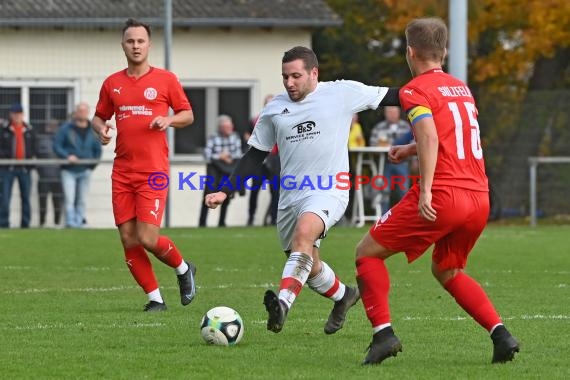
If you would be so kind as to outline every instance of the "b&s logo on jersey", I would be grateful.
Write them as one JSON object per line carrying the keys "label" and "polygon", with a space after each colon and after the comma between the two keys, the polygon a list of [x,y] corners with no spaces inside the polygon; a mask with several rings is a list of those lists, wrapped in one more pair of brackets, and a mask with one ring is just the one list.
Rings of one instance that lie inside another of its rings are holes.
{"label": "b&s logo on jersey", "polygon": [[149,87],[150,88],[146,88],[144,92],[144,97],[148,100],[152,100],[156,99],[157,95],[157,91],[155,88]]}
{"label": "b&s logo on jersey", "polygon": [[291,143],[296,142],[315,139],[320,133],[316,128],[316,123],[313,121],[306,121],[296,125],[291,128],[291,135],[286,137],[286,140]]}

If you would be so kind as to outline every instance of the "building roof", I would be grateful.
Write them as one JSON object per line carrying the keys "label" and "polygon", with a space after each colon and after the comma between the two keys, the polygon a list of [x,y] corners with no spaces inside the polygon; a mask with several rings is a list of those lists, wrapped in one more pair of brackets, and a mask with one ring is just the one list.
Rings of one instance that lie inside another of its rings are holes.
{"label": "building roof", "polygon": [[[262,27],[266,28],[283,27],[308,27],[337,26],[342,24],[342,19],[326,4],[325,0],[172,0],[172,18],[174,27]],[[83,28],[89,27],[102,28],[122,26],[128,17],[137,18],[154,26],[163,25],[165,0],[1,0],[0,5],[0,27],[50,27]]]}

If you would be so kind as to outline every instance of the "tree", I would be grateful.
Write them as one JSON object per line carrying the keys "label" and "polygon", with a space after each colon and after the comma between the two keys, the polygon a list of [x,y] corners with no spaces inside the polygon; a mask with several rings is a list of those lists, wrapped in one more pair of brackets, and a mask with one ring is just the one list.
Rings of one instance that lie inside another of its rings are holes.
{"label": "tree", "polygon": [[[547,83],[534,77],[541,76],[540,67],[550,61],[555,71],[547,71],[550,89],[553,81],[560,88],[568,87],[570,79],[568,68],[568,53],[564,53],[570,46],[570,1],[564,0],[471,0],[469,4],[469,83],[495,90],[516,87],[524,92],[530,84]],[[344,19],[344,25],[340,28],[325,28],[315,34],[314,45],[321,61],[325,79],[349,75],[355,79],[375,83],[379,81],[390,84],[409,79],[409,75],[403,74],[401,66],[407,70],[403,56],[405,45],[403,32],[407,23],[415,17],[435,16],[448,20],[448,0],[371,0],[327,0],[328,4]]]}
{"label": "tree", "polygon": [[[526,203],[527,156],[542,154],[568,154],[570,135],[567,127],[570,116],[567,108],[570,79],[570,0],[470,0],[468,13],[469,57],[468,81],[477,100],[490,177],[498,183],[499,192],[513,198],[502,202],[509,207],[519,207]],[[326,80],[341,78],[350,78],[373,84],[399,86],[411,79],[405,60],[405,39],[403,32],[407,23],[415,17],[436,16],[448,20],[448,0],[327,0],[328,4],[344,19],[342,28],[324,28],[314,35],[314,46],[321,64],[321,77]],[[364,130],[380,119],[380,115],[373,113],[362,117]],[[521,190],[517,192],[510,191],[518,186]]]}

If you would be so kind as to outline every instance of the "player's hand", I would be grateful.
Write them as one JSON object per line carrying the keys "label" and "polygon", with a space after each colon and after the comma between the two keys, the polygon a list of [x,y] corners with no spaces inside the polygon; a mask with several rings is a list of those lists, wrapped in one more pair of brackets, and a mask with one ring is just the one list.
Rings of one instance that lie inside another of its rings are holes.
{"label": "player's hand", "polygon": [[160,131],[164,131],[171,124],[171,120],[169,117],[161,116],[156,116],[152,121],[149,126],[152,130],[153,129]]}
{"label": "player's hand", "polygon": [[205,202],[206,206],[212,209],[215,209],[225,201],[227,197],[227,194],[223,192],[217,192],[215,193],[207,194],[205,197]]}
{"label": "player's hand", "polygon": [[98,131],[97,135],[102,145],[108,145],[112,138],[112,135],[111,130],[115,130],[115,126],[111,123],[107,121],[102,129]]}
{"label": "player's hand", "polygon": [[70,154],[72,155],[69,155],[67,159],[68,159],[68,162],[72,163],[76,163],[78,161],[78,157],[76,155]]}
{"label": "player's hand", "polygon": [[424,191],[420,191],[419,203],[418,204],[418,209],[420,216],[429,221],[435,222],[437,214],[436,210],[432,207],[431,203],[432,199],[432,195],[431,191],[428,192]]}
{"label": "player's hand", "polygon": [[405,160],[409,156],[408,147],[407,145],[395,145],[390,147],[390,149],[388,153],[388,159],[391,163],[396,164],[400,163]]}

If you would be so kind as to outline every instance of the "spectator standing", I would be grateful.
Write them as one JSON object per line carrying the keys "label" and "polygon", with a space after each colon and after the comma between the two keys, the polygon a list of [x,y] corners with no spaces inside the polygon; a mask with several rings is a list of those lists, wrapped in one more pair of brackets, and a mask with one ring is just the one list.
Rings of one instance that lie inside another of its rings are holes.
{"label": "spectator standing", "polygon": [[[35,131],[32,126],[24,121],[24,111],[21,104],[14,104],[10,107],[9,114],[9,121],[2,125],[0,134],[0,159],[14,159],[18,160],[29,159],[35,157]],[[26,165],[2,165],[0,168],[0,177],[2,181],[2,190],[0,206],[0,228],[9,228],[10,205],[13,185],[14,180],[17,179],[19,186],[21,202],[21,228],[28,228],[30,224],[31,212],[30,200],[31,184],[31,174],[32,166]]]}
{"label": "spectator standing", "polygon": [[359,121],[359,118],[357,112],[353,116],[350,129],[348,144],[349,149],[354,148],[362,147],[366,146],[366,141],[363,132],[362,127]]}
{"label": "spectator standing", "polygon": [[[359,117],[357,113],[354,113],[352,119],[350,129],[348,142],[348,146],[349,150],[366,146],[366,141],[363,132],[362,127],[359,121]],[[356,163],[355,161],[356,157],[354,154],[349,156],[349,170],[351,174],[351,184],[349,192],[349,201],[347,207],[345,211],[345,218],[349,218],[352,214],[354,199],[354,176],[356,172]]]}
{"label": "spectator standing", "polygon": [[86,200],[89,188],[91,173],[97,164],[80,164],[78,160],[94,159],[99,160],[102,153],[101,144],[93,132],[89,118],[90,108],[87,103],[81,102],[76,107],[71,121],[62,125],[55,137],[54,150],[58,158],[68,159],[68,164],[61,166],[61,176],[64,194],[66,220],[64,225],[68,228],[81,228],[85,219],[86,211]]}
{"label": "spectator standing", "polygon": [[[397,144],[404,145],[410,143],[413,139],[410,127],[408,123],[400,118],[401,112],[399,107],[393,106],[389,106],[384,109],[385,120],[379,123],[372,129],[370,139],[370,146],[374,146],[385,147]],[[402,198],[409,188],[410,165],[408,159],[402,162],[397,164],[392,163],[387,160],[384,168],[383,175],[386,179],[386,184],[377,184],[380,186],[386,185],[381,195],[380,204],[382,213],[384,213]],[[391,202],[391,196],[393,192],[395,196],[394,202]]]}
{"label": "spectator standing", "polygon": [[[37,169],[38,177],[39,216],[39,222],[41,227],[45,226],[48,204],[48,197],[51,193],[51,198],[53,206],[54,224],[56,226],[60,225],[63,200],[63,192],[61,180],[61,173],[59,165],[38,165]],[[58,157],[54,151],[54,139],[59,125],[57,120],[51,120],[46,125],[43,133],[38,133],[36,137],[36,154],[38,159],[53,159]]]}

